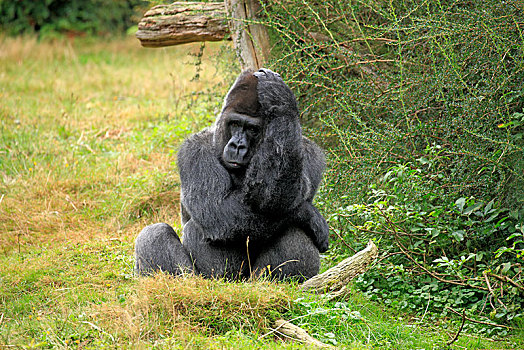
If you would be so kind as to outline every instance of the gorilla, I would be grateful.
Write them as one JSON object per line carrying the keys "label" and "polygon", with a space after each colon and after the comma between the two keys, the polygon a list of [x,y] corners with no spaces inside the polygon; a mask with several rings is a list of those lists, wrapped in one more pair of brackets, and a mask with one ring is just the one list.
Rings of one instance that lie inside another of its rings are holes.
{"label": "gorilla", "polygon": [[213,126],[191,136],[183,144],[178,154],[178,162],[181,184],[181,216],[183,227],[182,244],[172,227],[166,224],[154,224],[144,228],[135,240],[136,272],[144,276],[159,269],[175,275],[187,272],[196,273],[208,278],[245,279],[251,276],[265,275],[278,280],[292,278],[302,281],[317,274],[320,266],[319,253],[328,250],[329,227],[312,202],[321,180],[325,165],[324,154],[317,145],[302,135],[295,96],[279,75],[267,69],[255,71],[247,70],[240,75],[226,96],[221,113]]}

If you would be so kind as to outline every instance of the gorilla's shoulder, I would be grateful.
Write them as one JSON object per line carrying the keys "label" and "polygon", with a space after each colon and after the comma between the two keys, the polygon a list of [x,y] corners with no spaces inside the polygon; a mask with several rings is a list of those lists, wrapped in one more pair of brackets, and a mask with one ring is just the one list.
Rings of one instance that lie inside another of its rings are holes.
{"label": "gorilla's shoulder", "polygon": [[197,159],[201,159],[204,155],[206,157],[211,155],[214,153],[213,146],[213,128],[206,128],[201,131],[191,135],[184,141],[179,150],[178,155],[178,162],[180,168],[181,163],[188,162],[193,162]]}
{"label": "gorilla's shoulder", "polygon": [[193,134],[185,140],[184,144],[189,143],[187,144],[192,144],[196,143],[200,145],[207,146],[211,146],[213,141],[214,130],[212,127],[208,127],[204,129],[194,134]]}
{"label": "gorilla's shoulder", "polygon": [[194,151],[201,150],[211,150],[213,145],[213,137],[214,131],[212,127],[208,127],[188,137],[183,143],[181,147],[180,152],[185,151],[189,148]]}
{"label": "gorilla's shoulder", "polygon": [[316,159],[321,160],[325,163],[325,157],[324,152],[315,142],[304,136],[303,137],[303,143],[305,152],[307,157],[315,158]]}

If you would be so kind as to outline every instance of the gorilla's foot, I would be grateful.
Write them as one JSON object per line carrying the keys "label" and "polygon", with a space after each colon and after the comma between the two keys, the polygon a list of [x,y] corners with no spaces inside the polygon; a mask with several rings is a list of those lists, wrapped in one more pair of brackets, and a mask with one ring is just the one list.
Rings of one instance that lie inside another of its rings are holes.
{"label": "gorilla's foot", "polygon": [[149,275],[159,270],[167,272],[175,276],[185,273],[192,273],[194,270],[192,262],[189,254],[172,227],[163,223],[157,223],[144,228],[137,237],[135,241],[135,255],[136,261],[135,268],[135,272],[140,275]]}

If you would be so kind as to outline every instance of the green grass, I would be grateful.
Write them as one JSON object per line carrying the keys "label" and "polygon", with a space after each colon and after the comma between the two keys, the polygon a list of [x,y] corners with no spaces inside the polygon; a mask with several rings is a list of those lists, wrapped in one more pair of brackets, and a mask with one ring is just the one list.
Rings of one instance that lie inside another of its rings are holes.
{"label": "green grass", "polygon": [[[443,348],[459,326],[446,321],[426,323],[369,301],[356,292],[344,301],[327,301],[320,297],[302,293],[293,284],[273,284],[263,281],[236,284],[190,277],[175,279],[161,274],[150,278],[137,278],[132,275],[134,238],[145,224],[167,222],[179,229],[179,185],[175,162],[177,148],[186,136],[213,122],[227,88],[238,72],[226,69],[234,61],[218,62],[214,59],[222,49],[219,44],[207,45],[199,80],[191,79],[198,73],[188,52],[198,53],[199,45],[154,50],[141,48],[135,38],[128,38],[106,42],[98,40],[39,42],[29,37],[15,39],[1,38],[0,65],[0,286],[0,347],[159,348],[303,348],[300,344],[276,338],[269,328],[277,317],[292,320],[325,343],[356,348]],[[463,334],[455,344],[459,348],[515,348],[516,337],[496,342]]]}

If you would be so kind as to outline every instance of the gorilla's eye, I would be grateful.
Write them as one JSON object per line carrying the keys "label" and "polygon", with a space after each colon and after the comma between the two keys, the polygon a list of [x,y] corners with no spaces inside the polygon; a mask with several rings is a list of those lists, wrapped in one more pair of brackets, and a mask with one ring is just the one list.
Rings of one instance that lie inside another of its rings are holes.
{"label": "gorilla's eye", "polygon": [[253,134],[257,134],[259,132],[259,128],[257,126],[249,125],[247,128],[248,132],[249,132]]}
{"label": "gorilla's eye", "polygon": [[241,126],[240,122],[236,120],[233,120],[229,122],[229,126],[232,127],[236,128],[241,127]]}

